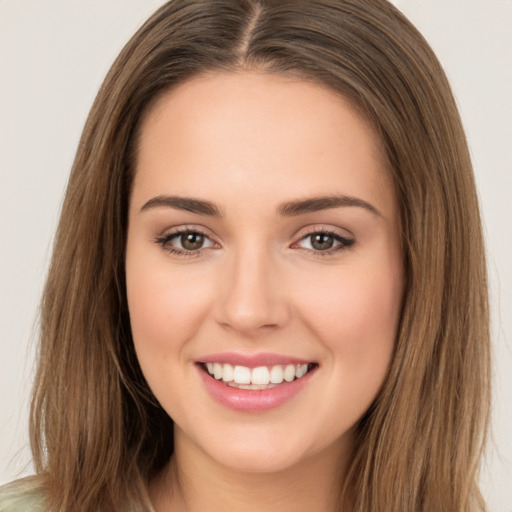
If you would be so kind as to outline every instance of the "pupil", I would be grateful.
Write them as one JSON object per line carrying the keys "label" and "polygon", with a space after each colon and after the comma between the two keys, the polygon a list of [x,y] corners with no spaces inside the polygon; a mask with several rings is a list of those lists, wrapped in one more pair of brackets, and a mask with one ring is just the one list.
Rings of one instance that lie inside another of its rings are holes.
{"label": "pupil", "polygon": [[199,249],[203,246],[204,236],[197,233],[188,233],[181,236],[181,243],[183,248],[187,250],[194,250]]}
{"label": "pupil", "polygon": [[320,251],[325,250],[332,248],[334,241],[331,235],[323,234],[316,234],[312,236],[312,245],[315,249]]}

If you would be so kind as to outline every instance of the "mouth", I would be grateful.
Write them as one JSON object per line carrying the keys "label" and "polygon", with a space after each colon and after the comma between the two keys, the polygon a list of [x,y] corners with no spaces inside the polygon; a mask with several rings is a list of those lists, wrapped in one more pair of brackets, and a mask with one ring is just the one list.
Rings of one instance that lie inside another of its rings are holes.
{"label": "mouth", "polygon": [[275,388],[284,384],[299,380],[318,367],[317,363],[285,364],[279,364],[268,366],[261,366],[253,367],[217,362],[208,362],[204,363],[199,363],[200,369],[212,378],[230,387],[246,390],[263,390]]}

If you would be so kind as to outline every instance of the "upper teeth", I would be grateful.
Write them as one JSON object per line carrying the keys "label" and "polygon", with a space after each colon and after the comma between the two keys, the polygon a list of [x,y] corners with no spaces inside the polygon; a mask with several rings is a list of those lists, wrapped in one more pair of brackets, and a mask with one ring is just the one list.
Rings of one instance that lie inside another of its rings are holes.
{"label": "upper teeth", "polygon": [[227,383],[231,382],[244,385],[257,385],[280,384],[284,381],[290,382],[297,378],[303,377],[308,372],[308,364],[288,365],[276,365],[269,367],[263,366],[252,368],[245,366],[215,363],[206,363],[207,370],[215,379],[223,381]]}

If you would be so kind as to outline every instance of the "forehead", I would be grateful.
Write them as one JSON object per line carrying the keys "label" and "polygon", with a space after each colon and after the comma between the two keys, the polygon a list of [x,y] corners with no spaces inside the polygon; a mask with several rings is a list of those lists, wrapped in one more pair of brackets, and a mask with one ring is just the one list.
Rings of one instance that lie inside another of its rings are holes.
{"label": "forehead", "polygon": [[349,195],[365,195],[364,199],[379,203],[384,210],[392,208],[394,199],[392,182],[381,140],[375,128],[347,99],[323,86],[294,77],[245,71],[237,73],[213,73],[200,76],[184,83],[162,96],[145,117],[141,129],[134,186],[134,198],[167,193],[206,196],[220,201],[242,195],[256,196],[260,193],[276,201],[308,195],[327,195],[337,193]]}

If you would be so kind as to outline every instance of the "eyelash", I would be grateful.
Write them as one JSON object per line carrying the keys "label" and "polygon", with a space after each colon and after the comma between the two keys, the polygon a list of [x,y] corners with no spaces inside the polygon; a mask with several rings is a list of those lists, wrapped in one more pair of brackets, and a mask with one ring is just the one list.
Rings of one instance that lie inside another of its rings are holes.
{"label": "eyelash", "polygon": [[[203,247],[197,250],[192,250],[180,249],[169,245],[169,241],[184,235],[193,234],[202,236],[215,244],[208,235],[199,229],[195,228],[187,228],[185,227],[159,237],[156,237],[154,241],[170,254],[176,255],[180,257],[198,257],[209,247]],[[314,256],[328,256],[346,250],[355,244],[355,240],[344,237],[335,231],[323,229],[314,229],[303,235],[298,241],[293,243],[292,248],[301,242],[315,235],[321,235],[331,237],[337,244],[332,248],[325,250],[317,250],[306,248],[296,247],[297,249],[306,251],[314,254]]]}
{"label": "eyelash", "polygon": [[167,253],[183,257],[196,257],[201,255],[206,248],[201,248],[197,250],[190,250],[180,249],[169,245],[169,242],[174,239],[184,235],[193,234],[200,235],[207,239],[212,240],[209,236],[198,228],[189,228],[185,227],[176,230],[171,233],[155,238],[155,242],[163,248]]}
{"label": "eyelash", "polygon": [[315,235],[323,235],[331,238],[339,244],[327,250],[318,250],[302,248],[298,248],[310,252],[312,252],[314,256],[318,256],[322,257],[331,255],[348,249],[355,244],[355,240],[341,235],[335,231],[326,229],[319,228],[317,229],[312,229],[307,232],[300,238],[298,242],[296,242],[291,246],[294,246],[303,241]]}

